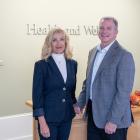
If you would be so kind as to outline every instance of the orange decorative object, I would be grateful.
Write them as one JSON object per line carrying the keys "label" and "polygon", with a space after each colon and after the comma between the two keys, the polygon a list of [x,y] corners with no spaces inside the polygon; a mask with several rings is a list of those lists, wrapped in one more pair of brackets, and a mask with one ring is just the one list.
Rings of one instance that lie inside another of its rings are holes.
{"label": "orange decorative object", "polygon": [[140,96],[140,91],[138,90],[136,90],[134,94],[138,96]]}
{"label": "orange decorative object", "polygon": [[140,105],[140,91],[136,90],[130,97],[131,105]]}

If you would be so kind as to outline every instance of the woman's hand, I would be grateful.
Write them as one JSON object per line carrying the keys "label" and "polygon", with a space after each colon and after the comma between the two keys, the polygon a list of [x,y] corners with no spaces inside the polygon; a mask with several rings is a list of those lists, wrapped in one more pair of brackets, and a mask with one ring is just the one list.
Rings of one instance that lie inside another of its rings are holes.
{"label": "woman's hand", "polygon": [[40,126],[40,132],[42,136],[46,138],[50,137],[50,131],[45,119],[44,116],[42,116],[38,117],[38,118]]}

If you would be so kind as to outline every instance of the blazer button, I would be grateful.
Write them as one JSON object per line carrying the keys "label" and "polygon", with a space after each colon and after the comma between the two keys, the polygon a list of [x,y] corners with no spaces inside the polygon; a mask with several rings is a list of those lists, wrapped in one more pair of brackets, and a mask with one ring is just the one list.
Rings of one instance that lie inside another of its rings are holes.
{"label": "blazer button", "polygon": [[67,88],[63,87],[63,91],[66,91],[66,89]]}
{"label": "blazer button", "polygon": [[66,101],[63,97],[62,102],[64,103]]}

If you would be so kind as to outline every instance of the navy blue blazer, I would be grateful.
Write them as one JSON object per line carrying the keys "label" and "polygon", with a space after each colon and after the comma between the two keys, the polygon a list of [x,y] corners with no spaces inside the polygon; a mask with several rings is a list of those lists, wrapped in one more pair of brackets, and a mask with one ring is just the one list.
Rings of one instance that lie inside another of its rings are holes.
{"label": "navy blue blazer", "polygon": [[33,108],[33,116],[36,118],[40,116],[44,115],[45,118],[47,122],[59,122],[64,120],[67,121],[71,120],[75,115],[73,107],[73,103],[74,104],[77,102],[75,96],[76,83],[77,63],[75,60],[70,59],[66,59],[67,74],[67,78],[66,83],[65,83],[61,74],[52,56],[51,56],[46,60],[42,60],[38,61],[35,63],[33,79],[33,88],[32,92]]}

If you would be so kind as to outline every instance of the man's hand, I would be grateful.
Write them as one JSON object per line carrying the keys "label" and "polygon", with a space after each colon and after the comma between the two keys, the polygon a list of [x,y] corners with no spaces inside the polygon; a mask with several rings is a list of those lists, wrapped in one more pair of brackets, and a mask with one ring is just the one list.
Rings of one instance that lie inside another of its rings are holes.
{"label": "man's hand", "polygon": [[110,134],[112,134],[116,132],[117,126],[116,124],[109,122],[107,124],[106,122],[105,129],[105,133]]}

